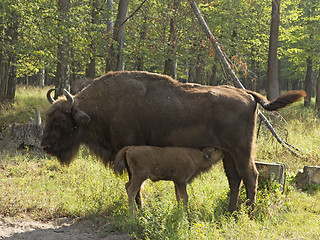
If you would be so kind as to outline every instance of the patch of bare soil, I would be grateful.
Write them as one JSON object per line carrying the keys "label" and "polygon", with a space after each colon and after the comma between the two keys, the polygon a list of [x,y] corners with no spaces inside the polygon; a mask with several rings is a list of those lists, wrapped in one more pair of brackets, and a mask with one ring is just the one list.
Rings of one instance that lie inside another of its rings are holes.
{"label": "patch of bare soil", "polygon": [[105,240],[130,240],[135,238],[125,233],[118,232],[114,231],[110,223],[106,223],[102,225],[97,225],[91,220],[77,220],[66,218],[57,219],[53,221],[41,222],[28,219],[4,217],[0,216],[0,239],[25,240],[90,240],[94,239]]}

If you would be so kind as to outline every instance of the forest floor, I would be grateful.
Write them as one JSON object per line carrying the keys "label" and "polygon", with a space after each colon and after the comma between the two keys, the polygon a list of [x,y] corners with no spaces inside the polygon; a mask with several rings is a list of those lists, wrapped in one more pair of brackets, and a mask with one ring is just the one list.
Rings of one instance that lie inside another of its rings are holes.
{"label": "forest floor", "polygon": [[136,239],[125,233],[118,232],[114,231],[110,223],[98,224],[91,220],[79,219],[77,220],[69,218],[62,218],[50,221],[44,221],[46,222],[32,220],[27,218],[12,218],[0,216],[0,239],[7,239],[18,240],[22,239],[27,240],[80,240],[99,239],[103,240],[123,240]]}

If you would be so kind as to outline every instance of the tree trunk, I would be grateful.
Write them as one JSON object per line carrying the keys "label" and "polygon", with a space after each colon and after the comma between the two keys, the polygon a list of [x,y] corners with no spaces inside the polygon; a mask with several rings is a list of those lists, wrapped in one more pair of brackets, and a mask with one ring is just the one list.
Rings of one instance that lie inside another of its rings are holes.
{"label": "tree trunk", "polygon": [[[120,0],[119,3],[117,17],[114,28],[113,37],[113,42],[109,50],[109,56],[107,64],[107,71],[117,70],[118,71],[123,69],[123,49],[124,41],[125,25],[125,21],[128,8],[129,0]],[[117,48],[115,46],[116,44]]]}
{"label": "tree trunk", "polygon": [[318,77],[317,77],[316,92],[316,101],[315,106],[318,111],[320,111],[320,66],[319,68]]}
{"label": "tree trunk", "polygon": [[43,90],[45,83],[45,68],[44,68],[40,70],[40,88],[42,88]]}
{"label": "tree trunk", "polygon": [[113,5],[113,0],[107,0],[107,12],[108,10],[107,19],[107,33],[112,33],[113,29],[113,21],[112,17]]}
{"label": "tree trunk", "polygon": [[311,57],[308,57],[307,60],[307,68],[305,80],[304,85],[304,90],[306,91],[307,95],[307,96],[304,100],[304,106],[310,106],[310,103],[312,95],[312,69],[313,63]]}
{"label": "tree trunk", "polygon": [[204,84],[203,85],[207,82],[205,82],[205,65],[204,60],[200,53],[199,53],[197,57],[196,72],[196,77],[195,82],[200,84]]}
{"label": "tree trunk", "polygon": [[[95,73],[96,63],[95,59],[96,51],[95,52],[96,44],[94,38],[94,37],[90,39],[91,41],[91,43],[89,45],[90,52],[89,53],[89,62],[86,67],[86,77],[94,79],[95,77]],[[99,5],[99,0],[95,0],[93,1],[92,2],[91,21],[92,25],[94,25],[98,24],[99,20],[99,9],[100,3]]]}
{"label": "tree trunk", "polygon": [[58,0],[58,8],[61,20],[62,20],[61,23],[60,28],[62,29],[61,36],[61,40],[58,44],[58,58],[56,78],[55,83],[56,89],[55,94],[55,98],[63,94],[63,89],[69,89],[70,85],[70,81],[69,50],[69,36],[67,26],[70,3],[70,0]]}
{"label": "tree trunk", "polygon": [[1,19],[0,34],[5,30],[5,35],[0,35],[0,41],[5,43],[5,45],[10,46],[8,50],[0,48],[0,103],[13,103],[14,101],[16,86],[16,55],[14,51],[17,41],[18,37],[18,29],[19,17],[16,11],[12,11],[9,22],[3,24],[3,19]]}
{"label": "tree trunk", "polygon": [[211,71],[209,85],[213,86],[217,85],[216,75],[217,71],[217,66],[218,65],[214,64]]}
{"label": "tree trunk", "polygon": [[194,59],[190,59],[190,62],[188,62],[188,77],[187,82],[190,83],[195,82],[196,78],[196,60]]}
{"label": "tree trunk", "polygon": [[[113,18],[112,20],[113,12],[113,0],[107,0],[107,34],[110,39],[111,39],[112,34],[113,30]],[[110,58],[111,56],[112,43],[109,44],[111,45],[107,45],[106,48],[107,52],[106,57],[106,66],[105,71],[107,72],[111,70],[112,66],[111,67],[112,62]]]}
{"label": "tree trunk", "polygon": [[16,87],[16,72],[17,74],[16,65],[16,57],[14,53],[12,53],[9,70],[8,86],[7,91],[7,97],[6,97],[8,102],[12,103],[14,102]]}
{"label": "tree trunk", "polygon": [[140,40],[138,44],[138,50],[136,60],[136,70],[141,71],[145,70],[144,69],[144,52],[142,48],[145,42],[147,34],[147,29],[148,19],[146,15],[144,15],[144,18],[140,32]]}
{"label": "tree trunk", "polygon": [[168,45],[167,60],[166,58],[165,63],[164,74],[166,74],[171,76],[176,79],[177,58],[176,60],[177,42],[177,19],[181,0],[174,0],[173,7],[173,16],[170,21],[170,31],[168,41]]}
{"label": "tree trunk", "polygon": [[270,100],[277,98],[279,95],[279,90],[278,67],[278,61],[277,54],[278,42],[278,38],[280,19],[280,0],[272,0],[272,4],[271,25],[270,29],[269,48],[268,58],[267,81],[267,95]]}
{"label": "tree trunk", "polygon": [[1,53],[0,54],[0,103],[5,103],[6,101],[7,90],[9,75],[9,65],[7,57],[3,56],[5,54]]}

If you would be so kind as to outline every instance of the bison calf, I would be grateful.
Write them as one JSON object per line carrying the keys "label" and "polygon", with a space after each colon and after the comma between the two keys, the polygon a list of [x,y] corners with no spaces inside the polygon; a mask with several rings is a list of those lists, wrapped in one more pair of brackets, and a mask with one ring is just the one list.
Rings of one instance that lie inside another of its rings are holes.
{"label": "bison calf", "polygon": [[129,146],[121,149],[116,155],[114,169],[116,173],[122,174],[125,169],[129,172],[130,180],[126,184],[126,189],[128,196],[129,206],[133,206],[137,194],[143,182],[148,178],[153,181],[166,180],[170,180],[174,182],[175,186],[175,192],[177,201],[182,200],[185,207],[187,208],[188,197],[186,189],[186,185],[191,182],[194,178],[202,172],[207,170],[221,159],[223,154],[222,151],[212,147],[205,148],[201,151],[197,149],[177,147],[170,147],[140,146]]}

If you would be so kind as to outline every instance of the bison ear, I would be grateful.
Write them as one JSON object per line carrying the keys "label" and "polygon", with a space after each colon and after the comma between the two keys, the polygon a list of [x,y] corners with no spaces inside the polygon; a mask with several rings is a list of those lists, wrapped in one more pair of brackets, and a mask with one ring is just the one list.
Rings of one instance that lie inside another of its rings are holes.
{"label": "bison ear", "polygon": [[90,121],[90,116],[88,115],[84,112],[76,108],[73,113],[73,117],[75,121],[79,124],[83,125],[87,125]]}

